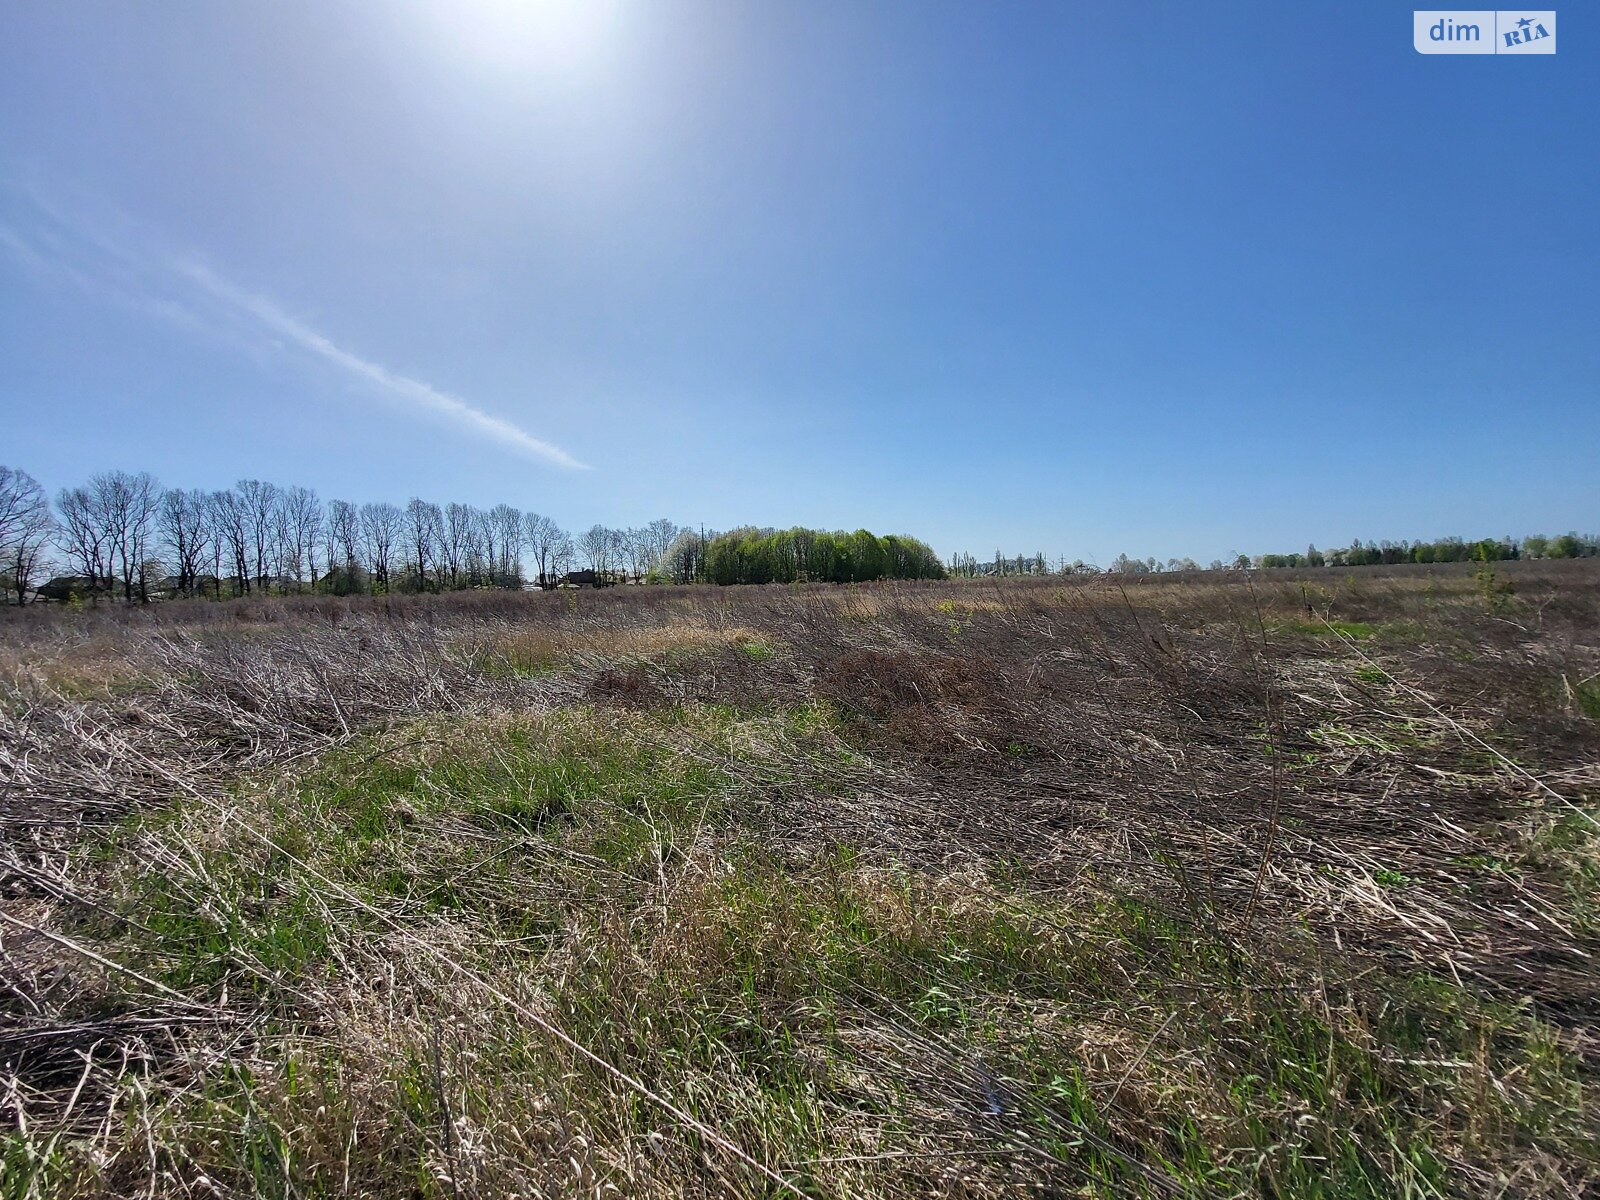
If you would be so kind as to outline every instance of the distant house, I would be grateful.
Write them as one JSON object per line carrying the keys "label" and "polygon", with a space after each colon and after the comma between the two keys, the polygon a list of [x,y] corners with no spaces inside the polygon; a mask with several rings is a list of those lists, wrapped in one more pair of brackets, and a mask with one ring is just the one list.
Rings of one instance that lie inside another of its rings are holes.
{"label": "distant house", "polygon": [[372,592],[372,578],[368,571],[359,565],[333,566],[316,582],[313,589],[335,595],[366,594]]}
{"label": "distant house", "polygon": [[580,587],[601,588],[615,586],[626,581],[626,575],[612,571],[597,572],[588,568],[567,573],[556,586],[563,587]]}
{"label": "distant house", "polygon": [[37,599],[47,601],[66,602],[76,597],[86,599],[102,594],[106,594],[105,589],[96,587],[95,583],[91,578],[80,576],[57,576],[36,588],[35,594]]}

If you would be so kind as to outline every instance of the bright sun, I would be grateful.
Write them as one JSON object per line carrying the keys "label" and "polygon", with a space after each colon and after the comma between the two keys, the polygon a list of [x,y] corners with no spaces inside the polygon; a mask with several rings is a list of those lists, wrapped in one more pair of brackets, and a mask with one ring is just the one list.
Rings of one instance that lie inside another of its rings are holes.
{"label": "bright sun", "polygon": [[558,73],[583,66],[603,48],[617,16],[617,5],[609,0],[448,0],[434,8],[437,26],[466,53],[484,63]]}

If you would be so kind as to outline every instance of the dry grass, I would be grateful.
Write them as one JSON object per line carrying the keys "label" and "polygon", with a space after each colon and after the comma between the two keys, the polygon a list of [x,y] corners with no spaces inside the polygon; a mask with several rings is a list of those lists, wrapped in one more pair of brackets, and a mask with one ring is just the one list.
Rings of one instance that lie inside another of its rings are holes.
{"label": "dry grass", "polygon": [[873,1196],[1573,1196],[1600,1180],[1597,1134],[1600,726],[1584,699],[1600,665],[1600,573],[1579,567],[1504,570],[1498,591],[1453,571],[771,589],[626,589],[607,594],[291,601],[22,616],[0,630],[0,775],[4,788],[2,1195]]}
{"label": "dry grass", "polygon": [[535,675],[590,663],[667,662],[731,646],[759,655],[769,649],[758,631],[749,628],[706,625],[690,614],[669,624],[645,626],[554,627],[498,631],[487,637],[469,638],[463,643],[490,674]]}

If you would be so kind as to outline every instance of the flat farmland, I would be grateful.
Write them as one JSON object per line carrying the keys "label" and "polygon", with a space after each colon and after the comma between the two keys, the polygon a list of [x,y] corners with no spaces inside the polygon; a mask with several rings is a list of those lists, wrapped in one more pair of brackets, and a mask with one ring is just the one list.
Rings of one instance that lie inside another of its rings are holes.
{"label": "flat farmland", "polygon": [[1151,1196],[1579,1196],[1600,1182],[1600,565],[1574,562],[772,587],[651,587],[349,599],[315,597],[10,611],[0,623],[0,1091],[4,1196]]}

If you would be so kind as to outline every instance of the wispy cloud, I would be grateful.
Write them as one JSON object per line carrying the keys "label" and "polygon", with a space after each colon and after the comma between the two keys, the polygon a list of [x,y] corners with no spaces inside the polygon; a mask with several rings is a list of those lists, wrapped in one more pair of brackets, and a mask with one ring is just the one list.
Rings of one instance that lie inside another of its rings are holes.
{"label": "wispy cloud", "polygon": [[241,289],[201,264],[186,262],[175,265],[177,272],[213,297],[256,319],[266,328],[357,378],[371,383],[396,398],[441,415],[460,426],[528,456],[570,469],[588,468],[558,446],[535,437],[510,422],[494,416],[421,381],[397,373],[341,347],[287,313],[268,298]]}
{"label": "wispy cloud", "polygon": [[207,324],[237,343],[242,333],[259,343],[270,334],[272,349],[295,348],[337,368],[358,383],[414,411],[429,414],[524,457],[566,469],[585,470],[589,467],[560,447],[429,384],[393,371],[340,345],[291,314],[272,299],[242,288],[196,258],[135,251],[126,237],[109,236],[98,224],[70,215],[29,188],[29,197],[41,220],[39,227],[25,232],[15,224],[0,226],[0,245],[38,276],[52,274],[101,299],[111,299],[192,327]]}

